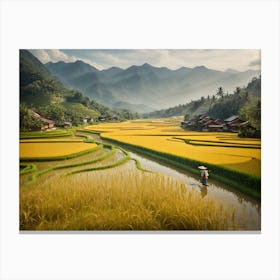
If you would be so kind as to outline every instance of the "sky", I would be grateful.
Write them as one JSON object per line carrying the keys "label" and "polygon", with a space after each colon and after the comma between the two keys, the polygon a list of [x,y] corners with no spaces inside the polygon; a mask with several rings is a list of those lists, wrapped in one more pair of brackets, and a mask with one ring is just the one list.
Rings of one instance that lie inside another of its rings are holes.
{"label": "sky", "polygon": [[133,65],[141,65],[145,63],[148,63],[156,67],[166,67],[173,70],[183,67],[188,67],[192,68],[198,66],[204,66],[211,69],[224,71],[230,68],[238,71],[255,70],[260,70],[261,64],[261,53],[259,49],[115,49],[94,50],[88,49],[36,49],[30,50],[41,62],[46,63],[50,61],[55,62],[61,61],[68,62],[73,62],[77,60],[81,60],[95,67],[100,70],[107,69],[114,66],[125,69]]}

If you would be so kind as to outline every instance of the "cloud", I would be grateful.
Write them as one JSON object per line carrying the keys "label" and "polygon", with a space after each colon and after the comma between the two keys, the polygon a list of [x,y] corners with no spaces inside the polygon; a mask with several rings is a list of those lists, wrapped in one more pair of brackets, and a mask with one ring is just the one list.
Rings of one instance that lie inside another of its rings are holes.
{"label": "cloud", "polygon": [[260,69],[260,50],[254,49],[93,49],[95,50],[87,49],[62,49],[58,50],[43,49],[39,50],[30,50],[38,59],[44,63],[51,61],[55,62],[59,61],[72,62],[77,60],[81,60],[101,70],[115,66],[120,67],[125,69],[133,65],[140,65],[147,63],[157,67],[167,67],[171,69],[177,69],[184,66],[187,67],[193,67],[203,65],[209,68],[223,71],[229,68],[241,71],[245,71],[249,69]]}
{"label": "cloud", "polygon": [[256,59],[252,61],[247,65],[249,66],[260,66],[261,64],[261,59],[259,58],[257,59]]}
{"label": "cloud", "polygon": [[76,56],[67,54],[63,51],[58,49],[31,49],[30,52],[39,59],[42,63],[53,62],[63,61],[66,62],[74,62],[78,60],[83,60],[84,62],[89,64],[97,68],[102,68],[102,66],[100,65],[96,65],[92,60],[88,59],[82,59]]}
{"label": "cloud", "polygon": [[40,49],[36,50],[30,50],[34,56],[35,55],[41,62],[45,63],[50,61],[54,62],[63,61],[68,62],[72,62],[77,60],[77,57],[67,55],[61,51],[56,49]]}

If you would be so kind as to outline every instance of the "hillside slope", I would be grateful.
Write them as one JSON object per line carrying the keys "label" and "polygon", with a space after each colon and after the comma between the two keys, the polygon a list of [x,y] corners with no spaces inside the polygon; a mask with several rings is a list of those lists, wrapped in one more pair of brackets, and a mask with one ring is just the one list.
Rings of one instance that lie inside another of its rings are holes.
{"label": "hillside slope", "polygon": [[[54,78],[45,66],[27,50],[20,50],[20,104],[27,108],[31,108],[39,113],[43,114],[43,116],[52,119],[58,125],[65,121],[69,121],[75,124],[81,123],[83,118],[87,116],[94,117],[100,115],[100,112],[92,107],[91,106],[90,99],[75,91],[67,89],[61,82]],[[76,105],[78,109],[74,109]],[[69,106],[70,103],[73,106]]]}

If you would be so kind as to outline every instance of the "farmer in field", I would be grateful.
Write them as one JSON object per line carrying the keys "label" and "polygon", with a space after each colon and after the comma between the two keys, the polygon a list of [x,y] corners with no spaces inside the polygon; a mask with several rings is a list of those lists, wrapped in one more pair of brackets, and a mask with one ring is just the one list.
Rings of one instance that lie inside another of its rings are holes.
{"label": "farmer in field", "polygon": [[209,175],[207,168],[208,167],[202,166],[197,167],[200,169],[201,175],[200,173],[201,177],[201,183],[205,186],[207,186],[207,183]]}

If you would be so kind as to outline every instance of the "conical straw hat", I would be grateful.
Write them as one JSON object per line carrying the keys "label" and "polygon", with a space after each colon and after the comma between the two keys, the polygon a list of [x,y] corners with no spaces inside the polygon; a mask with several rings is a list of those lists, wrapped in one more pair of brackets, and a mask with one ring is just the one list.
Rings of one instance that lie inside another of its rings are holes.
{"label": "conical straw hat", "polygon": [[198,166],[198,169],[205,170],[208,168],[204,166]]}

